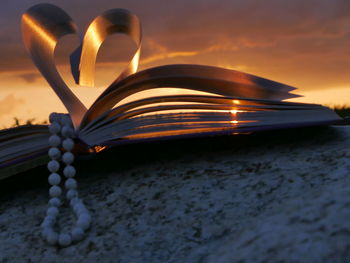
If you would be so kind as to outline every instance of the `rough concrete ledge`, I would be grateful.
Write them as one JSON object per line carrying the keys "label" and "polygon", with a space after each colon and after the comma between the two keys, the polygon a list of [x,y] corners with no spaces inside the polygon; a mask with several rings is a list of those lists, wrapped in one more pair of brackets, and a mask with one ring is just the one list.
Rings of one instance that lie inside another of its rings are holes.
{"label": "rough concrete ledge", "polygon": [[[228,145],[207,151],[186,151],[175,156],[156,158],[114,169],[103,169],[103,161],[80,163],[79,188],[82,196],[93,215],[93,226],[85,240],[71,247],[59,248],[49,246],[40,238],[40,224],[45,214],[48,184],[39,183],[0,194],[0,262],[161,262],[350,262],[350,127],[335,127],[302,139],[280,139],[278,144],[271,138],[256,145],[232,147]],[[68,207],[62,214],[62,226],[66,227],[72,219]]]}

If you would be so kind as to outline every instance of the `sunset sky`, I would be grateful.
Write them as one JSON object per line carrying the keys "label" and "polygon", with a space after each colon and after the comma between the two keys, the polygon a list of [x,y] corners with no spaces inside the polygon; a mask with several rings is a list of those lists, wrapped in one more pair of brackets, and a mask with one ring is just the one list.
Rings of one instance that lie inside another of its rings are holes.
{"label": "sunset sky", "polygon": [[[298,101],[335,105],[350,104],[350,0],[344,0],[203,0],[178,0],[174,1],[158,0],[79,0],[60,0],[46,2],[55,4],[64,9],[75,21],[83,32],[94,17],[111,8],[126,8],[139,16],[143,27],[143,40],[140,69],[166,64],[182,63],[201,64],[225,67],[246,72],[298,87],[298,93],[306,96]],[[42,2],[34,0],[1,0],[0,14],[0,128],[10,125],[15,117],[24,120],[34,118],[39,121],[46,119],[49,113],[53,111],[63,112],[64,108],[53,92],[32,63],[22,43],[20,28],[20,15],[33,5]],[[102,49],[98,59],[97,78],[97,88],[75,88],[69,75],[68,58],[69,54],[77,44],[77,38],[67,37],[57,51],[57,61],[60,70],[75,93],[88,105],[95,99],[98,95],[117,75],[130,57],[135,47],[130,40],[125,37],[116,36],[109,39]]]}

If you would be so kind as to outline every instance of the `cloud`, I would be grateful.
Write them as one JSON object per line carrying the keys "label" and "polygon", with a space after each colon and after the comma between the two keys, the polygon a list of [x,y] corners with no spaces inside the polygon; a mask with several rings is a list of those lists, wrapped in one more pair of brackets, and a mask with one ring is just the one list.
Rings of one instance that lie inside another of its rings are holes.
{"label": "cloud", "polygon": [[[110,8],[127,8],[139,16],[143,24],[144,38],[141,61],[142,65],[151,66],[172,63],[193,63],[217,65],[244,65],[248,69],[253,69],[252,73],[261,75],[294,85],[305,87],[309,89],[349,83],[348,72],[350,65],[350,54],[348,50],[350,43],[350,0],[295,0],[291,1],[271,0],[267,1],[255,0],[195,0],[191,1],[185,0],[172,1],[150,0],[146,2],[131,0],[126,2],[110,0],[100,0],[98,4],[93,0],[85,0],[83,6],[81,1],[61,0],[48,0],[48,2],[56,4],[65,9],[83,30],[93,17]],[[21,71],[35,69],[22,45],[19,21],[21,14],[29,7],[41,1],[38,0],[11,0],[0,11],[0,71]],[[112,62],[116,60],[127,62],[132,52],[126,47],[113,40],[105,46],[98,62]],[[67,53],[58,53],[57,62],[67,64]],[[35,76],[21,76],[27,81],[35,81]]]}
{"label": "cloud", "polygon": [[22,73],[24,74],[19,74],[18,77],[23,79],[24,80],[28,83],[32,83],[36,82],[37,79],[42,77],[41,76],[41,75],[37,73]]}
{"label": "cloud", "polygon": [[8,95],[4,98],[0,100],[0,117],[13,113],[16,109],[17,108],[21,106],[26,101],[22,98],[19,98],[13,95],[13,94],[9,94],[11,95]]}

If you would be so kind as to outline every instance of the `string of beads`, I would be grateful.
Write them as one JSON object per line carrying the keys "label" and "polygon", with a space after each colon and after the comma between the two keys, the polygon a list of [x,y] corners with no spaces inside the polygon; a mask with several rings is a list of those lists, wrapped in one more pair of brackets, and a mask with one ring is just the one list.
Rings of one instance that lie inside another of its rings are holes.
{"label": "string of beads", "polygon": [[[69,115],[53,113],[49,116],[50,123],[49,130],[51,134],[49,141],[50,148],[48,154],[51,159],[48,164],[48,169],[51,173],[48,178],[48,181],[51,186],[49,190],[50,199],[48,205],[46,216],[41,225],[43,238],[51,245],[58,245],[64,247],[68,246],[83,239],[91,223],[91,217],[82,200],[78,197],[77,182],[74,178],[76,173],[76,171],[72,164],[74,160],[74,154],[71,152],[74,146],[74,129]],[[63,202],[63,198],[61,196],[63,191],[60,185],[62,181],[61,177],[58,173],[60,169],[60,162],[65,164],[63,171],[65,178],[64,184],[66,192],[66,199],[74,213],[76,219],[75,226],[67,233],[54,231],[55,230],[60,208]]]}

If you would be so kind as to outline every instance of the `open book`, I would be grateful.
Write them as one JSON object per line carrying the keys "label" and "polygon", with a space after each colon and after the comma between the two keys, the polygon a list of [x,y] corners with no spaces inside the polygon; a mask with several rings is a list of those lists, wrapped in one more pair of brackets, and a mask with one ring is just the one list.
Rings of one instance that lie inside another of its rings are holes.
{"label": "open book", "polygon": [[[85,34],[81,46],[71,55],[71,65],[72,73],[77,83],[84,86],[94,86],[94,72],[96,59],[99,48],[108,35],[115,33],[128,34],[138,46],[129,66],[121,74],[96,100],[88,110],[68,87],[58,73],[54,60],[54,52],[59,39],[65,35],[77,33],[77,28],[70,17],[58,7],[48,4],[39,4],[28,10],[22,17],[22,28],[24,43],[38,69],[52,87],[67,109],[75,130],[76,143],[89,152],[95,152],[122,144],[156,140],[168,140],[178,138],[228,134],[235,134],[293,127],[301,127],[342,123],[343,119],[330,109],[320,105],[288,102],[284,100],[299,96],[290,92],[296,88],[248,74],[228,69],[199,65],[167,65],[148,69],[136,73],[139,59],[141,42],[141,27],[138,18],[127,10],[115,9],[106,12],[92,21]],[[33,125],[13,128],[0,131],[0,179],[46,162],[47,158],[49,132],[47,125]],[[170,88],[195,91],[191,96],[186,93],[175,95],[156,95],[122,104],[119,103],[129,96],[141,91],[157,88]]]}

